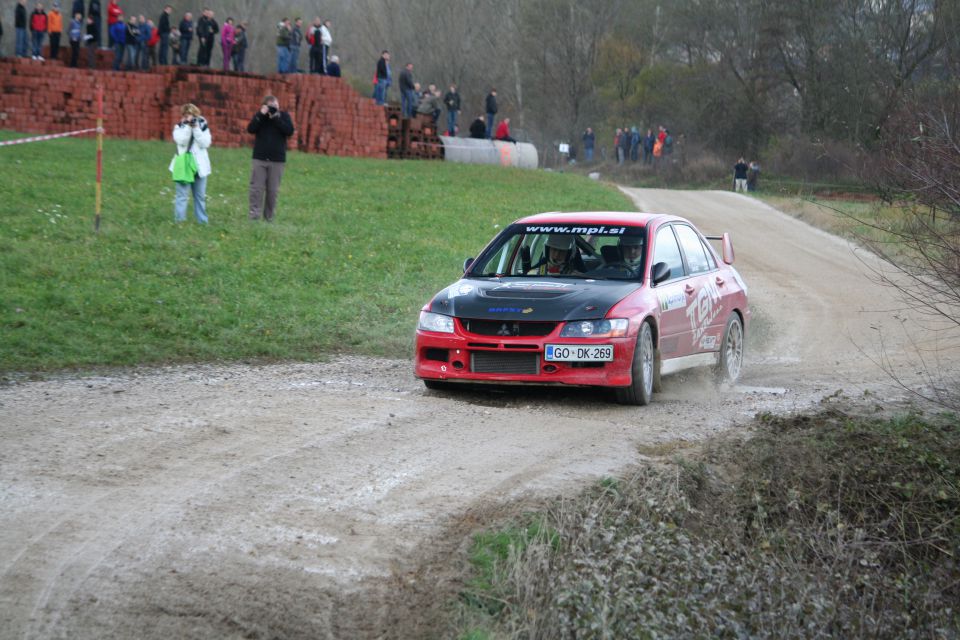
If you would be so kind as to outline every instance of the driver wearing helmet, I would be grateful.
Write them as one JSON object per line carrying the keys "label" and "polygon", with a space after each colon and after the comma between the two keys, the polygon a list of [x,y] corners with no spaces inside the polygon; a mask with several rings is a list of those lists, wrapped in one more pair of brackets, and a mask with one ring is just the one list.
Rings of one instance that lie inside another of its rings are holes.
{"label": "driver wearing helmet", "polygon": [[574,266],[575,242],[574,236],[562,234],[551,234],[546,241],[544,258],[527,273],[538,275],[567,275],[576,273]]}
{"label": "driver wearing helmet", "polygon": [[620,237],[617,245],[605,245],[600,249],[604,260],[603,267],[619,271],[626,271],[635,276],[643,264],[644,240],[641,235],[628,235]]}
{"label": "driver wearing helmet", "polygon": [[643,258],[644,238],[639,235],[628,235],[620,238],[619,245],[623,265],[631,270],[636,271],[642,266]]}

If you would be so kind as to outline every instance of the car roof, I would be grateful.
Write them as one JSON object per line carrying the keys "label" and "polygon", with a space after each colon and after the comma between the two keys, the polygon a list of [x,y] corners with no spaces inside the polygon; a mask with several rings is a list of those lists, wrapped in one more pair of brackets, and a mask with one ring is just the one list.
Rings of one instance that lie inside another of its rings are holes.
{"label": "car roof", "polygon": [[663,222],[670,220],[683,220],[683,218],[663,214],[644,212],[616,212],[606,211],[602,212],[592,211],[590,212],[546,212],[518,219],[514,224],[568,224],[576,222],[581,224],[598,225],[645,226],[655,220]]}

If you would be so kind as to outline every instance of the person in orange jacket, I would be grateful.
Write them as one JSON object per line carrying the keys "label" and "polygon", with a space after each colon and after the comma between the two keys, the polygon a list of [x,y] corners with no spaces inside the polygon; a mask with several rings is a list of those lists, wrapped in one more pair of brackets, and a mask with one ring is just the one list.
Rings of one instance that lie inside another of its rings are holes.
{"label": "person in orange jacket", "polygon": [[60,40],[63,28],[63,18],[60,9],[60,3],[56,1],[52,3],[52,8],[48,15],[48,21],[47,28],[49,36],[49,41],[50,49],[49,53],[51,61],[59,59]]}

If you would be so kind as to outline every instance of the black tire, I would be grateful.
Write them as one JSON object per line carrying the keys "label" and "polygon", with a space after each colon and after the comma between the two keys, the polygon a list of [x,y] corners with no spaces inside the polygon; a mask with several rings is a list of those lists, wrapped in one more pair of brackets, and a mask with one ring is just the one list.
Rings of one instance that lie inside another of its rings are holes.
{"label": "black tire", "polygon": [[434,391],[448,391],[451,387],[450,383],[442,381],[429,379],[423,379],[422,381],[426,389]]}
{"label": "black tire", "polygon": [[629,387],[617,388],[616,393],[617,401],[622,404],[637,405],[641,406],[649,404],[653,393],[655,362],[652,330],[649,322],[644,322],[638,335],[632,363],[632,382]]}
{"label": "black tire", "polygon": [[720,356],[716,371],[716,376],[719,383],[735,384],[740,375],[743,362],[744,336],[742,323],[738,314],[733,313],[727,321],[720,347]]}

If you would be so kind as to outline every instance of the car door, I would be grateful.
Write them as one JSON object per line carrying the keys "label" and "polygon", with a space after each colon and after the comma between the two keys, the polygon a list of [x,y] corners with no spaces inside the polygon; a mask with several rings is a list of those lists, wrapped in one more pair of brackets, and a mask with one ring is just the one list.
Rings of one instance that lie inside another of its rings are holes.
{"label": "car door", "polygon": [[690,225],[676,223],[673,227],[681,249],[688,278],[684,281],[684,291],[687,297],[687,305],[684,311],[688,330],[685,339],[681,339],[681,348],[693,353],[716,351],[719,347],[720,337],[726,317],[718,279],[716,262],[705,246],[700,236]]}
{"label": "car door", "polygon": [[665,263],[670,270],[668,278],[654,287],[659,306],[659,346],[663,360],[690,354],[689,323],[686,313],[689,295],[685,291],[686,274],[681,251],[672,225],[661,226],[656,232],[651,263],[651,277],[654,267],[659,263]]}

